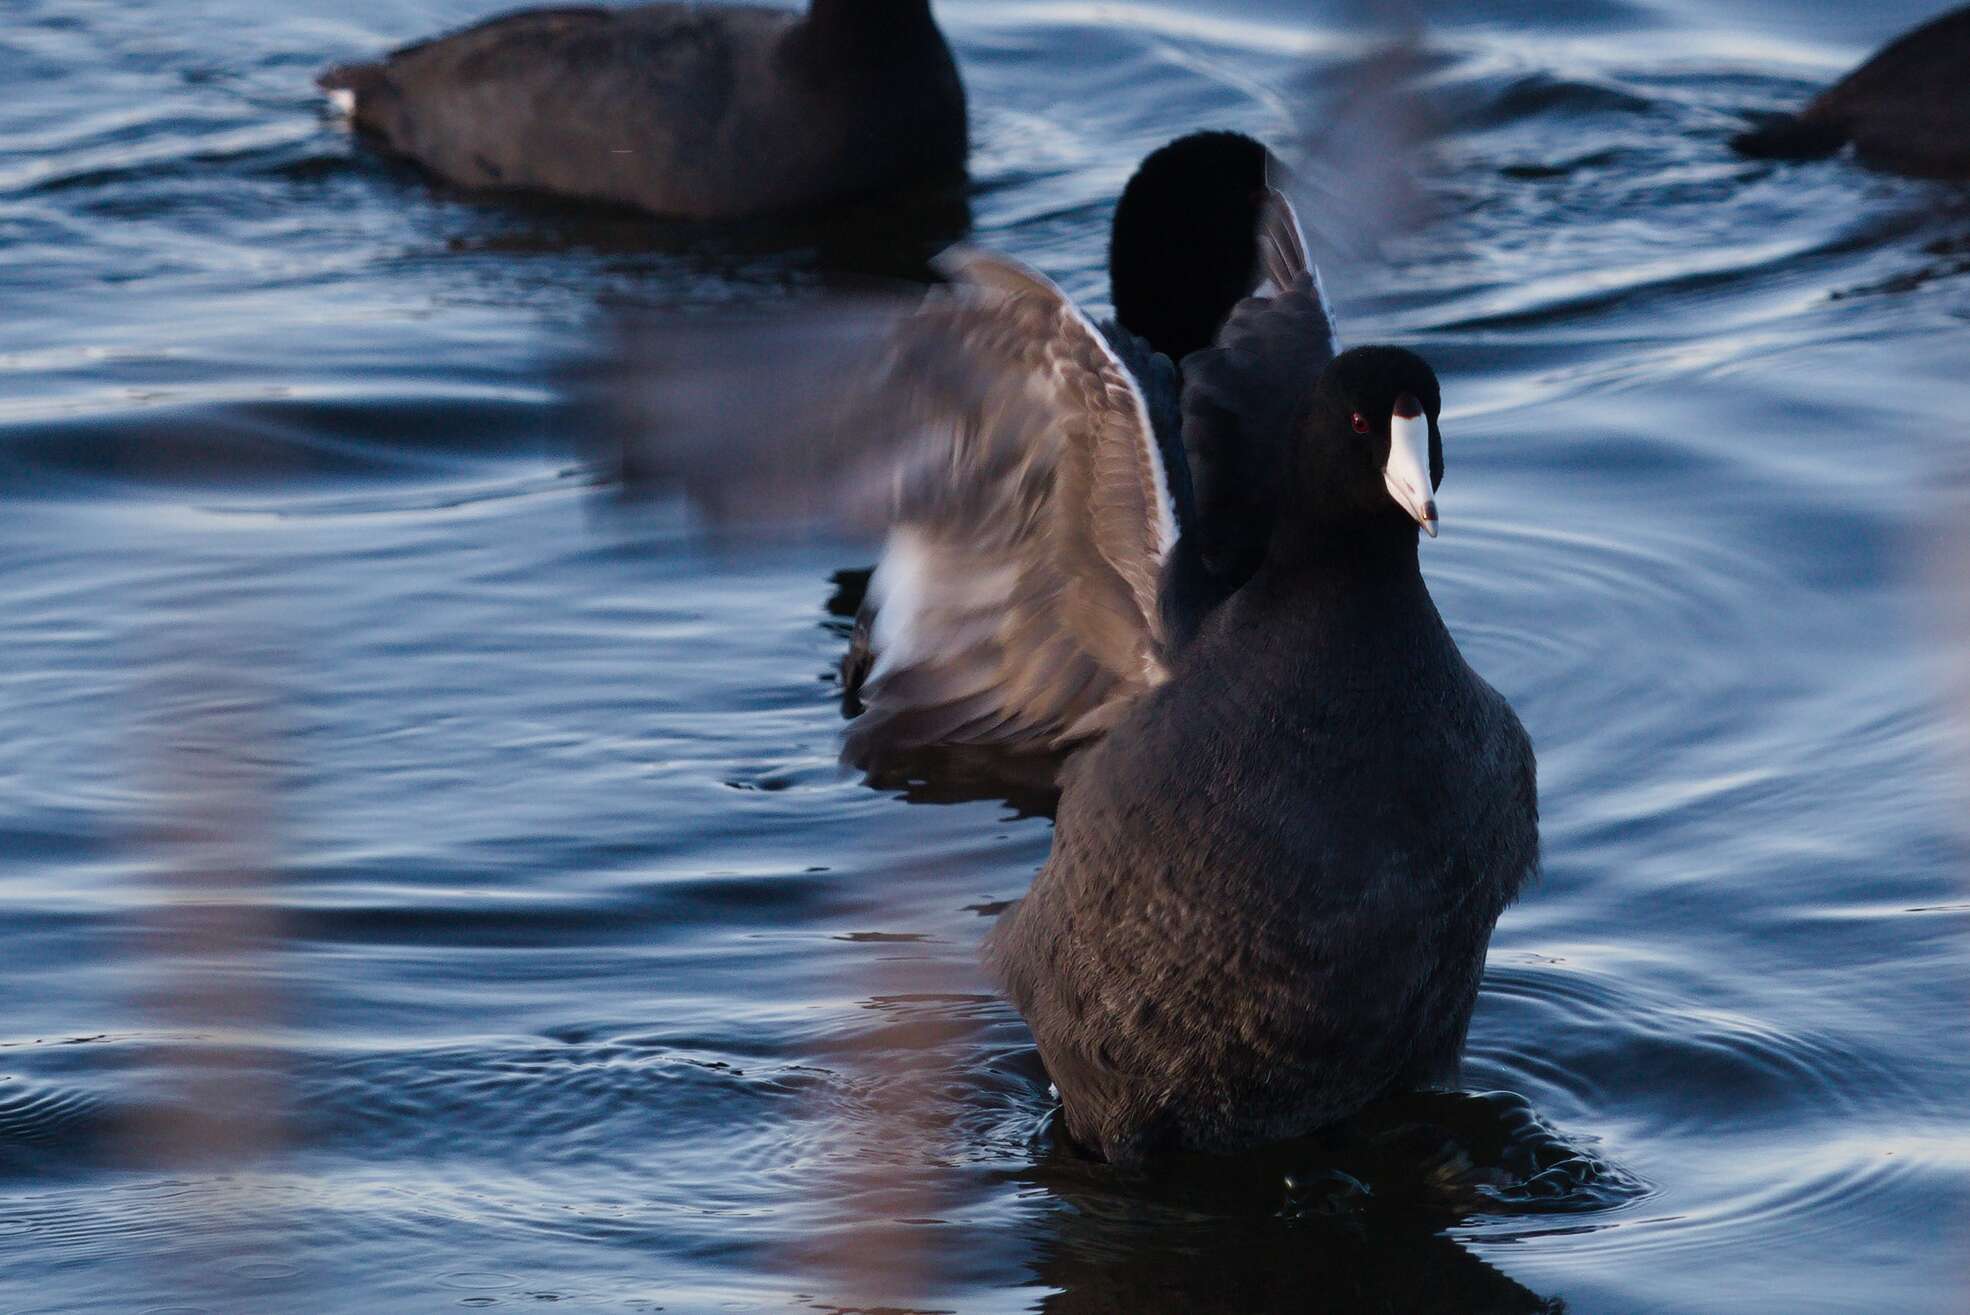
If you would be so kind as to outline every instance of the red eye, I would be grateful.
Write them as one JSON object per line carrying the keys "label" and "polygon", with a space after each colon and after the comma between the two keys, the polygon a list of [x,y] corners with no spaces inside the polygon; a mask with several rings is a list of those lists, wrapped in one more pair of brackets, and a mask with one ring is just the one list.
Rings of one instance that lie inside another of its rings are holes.
{"label": "red eye", "polygon": [[1367,419],[1362,413],[1357,411],[1352,414],[1352,424],[1355,432],[1365,434],[1369,432],[1369,423]]}

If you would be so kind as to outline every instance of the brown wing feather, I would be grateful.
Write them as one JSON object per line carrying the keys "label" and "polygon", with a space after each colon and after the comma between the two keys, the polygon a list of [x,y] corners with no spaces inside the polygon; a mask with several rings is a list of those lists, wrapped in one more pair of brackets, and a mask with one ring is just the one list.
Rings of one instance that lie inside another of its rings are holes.
{"label": "brown wing feather", "polygon": [[992,419],[974,431],[957,411],[944,413],[1001,455],[963,463],[962,489],[981,501],[954,517],[942,501],[894,506],[895,528],[871,595],[873,666],[861,694],[867,710],[849,735],[848,756],[864,763],[929,745],[991,745],[1020,750],[1052,750],[1104,729],[1139,692],[1162,678],[1156,599],[1160,567],[1175,535],[1160,461],[1133,381],[1098,333],[1055,286],[1018,263],[969,251],[946,256],[945,270],[987,296],[961,302],[962,337],[973,360],[989,362],[990,386],[1012,395],[1004,404],[978,407],[971,414]]}
{"label": "brown wing feather", "polygon": [[908,310],[880,303],[828,307],[750,325],[667,324],[632,335],[624,369],[609,371],[607,395],[633,434],[621,453],[628,482],[683,485],[711,513],[730,520],[827,519],[891,532],[864,611],[869,660],[846,756],[864,764],[926,746],[967,745],[1050,751],[1106,728],[1132,699],[1163,677],[1157,602],[1159,571],[1177,532],[1154,438],[1132,378],[1097,331],[1053,284],[1013,260],[958,251],[944,261],[955,283]]}

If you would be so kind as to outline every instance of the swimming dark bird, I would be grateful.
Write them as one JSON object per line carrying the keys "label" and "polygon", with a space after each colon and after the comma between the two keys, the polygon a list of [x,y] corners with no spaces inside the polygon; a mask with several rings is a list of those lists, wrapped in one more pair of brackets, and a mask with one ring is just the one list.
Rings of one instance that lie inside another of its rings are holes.
{"label": "swimming dark bird", "polygon": [[461,186],[550,193],[692,219],[734,218],[820,206],[911,184],[962,177],[967,151],[966,97],[952,56],[925,0],[813,0],[808,13],[754,7],[663,3],[616,9],[593,6],[553,7],[513,13],[397,50],[379,61],[334,68],[319,80],[362,130],[388,149]]}
{"label": "swimming dark bird", "polygon": [[953,283],[913,309],[820,310],[723,335],[688,326],[633,355],[634,469],[644,478],[683,484],[717,515],[829,511],[890,532],[872,595],[870,710],[851,726],[849,749],[955,743],[1075,750],[1065,765],[1054,851],[1030,890],[989,935],[987,958],[1032,1030],[1074,1139],[1095,1154],[1125,1162],[1174,1148],[1227,1152],[1318,1129],[1390,1091],[1453,1077],[1494,922],[1537,865],[1535,757],[1512,708],[1466,664],[1430,599],[1418,567],[1418,532],[1435,533],[1442,462],[1439,382],[1421,357],[1395,347],[1335,351],[1332,327],[1289,203],[1268,190],[1255,237],[1265,286],[1233,307],[1211,346],[1173,367],[1124,333],[1106,337],[1044,276],[1007,258],[959,251],[945,260]]}
{"label": "swimming dark bird", "polygon": [[1878,169],[1921,177],[1970,178],[1970,6],[1945,14],[1899,37],[1806,105],[1797,115],[1782,117],[1733,138],[1732,146],[1741,153],[1760,158],[1809,159],[1829,155],[1851,143],[1859,160]]}

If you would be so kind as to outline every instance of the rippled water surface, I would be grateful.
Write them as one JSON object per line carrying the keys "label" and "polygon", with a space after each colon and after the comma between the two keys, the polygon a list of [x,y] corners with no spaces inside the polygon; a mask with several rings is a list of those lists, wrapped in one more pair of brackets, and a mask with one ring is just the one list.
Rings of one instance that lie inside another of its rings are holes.
{"label": "rippled water surface", "polygon": [[[1421,66],[1446,130],[1417,171],[1430,210],[1412,232],[1343,242],[1326,269],[1349,338],[1417,345],[1444,375],[1450,469],[1425,574],[1469,657],[1520,709],[1541,758],[1546,875],[1497,929],[1460,1096],[1377,1112],[1319,1145],[1126,1177],[1064,1151],[1029,1035],[974,962],[979,937],[1045,858],[1050,823],[1006,802],[872,789],[836,769],[834,572],[867,564],[870,545],[726,542],[674,505],[610,508],[582,469],[555,379],[594,337],[602,302],[783,301],[842,271],[904,274],[967,226],[962,212],[721,233],[454,194],[356,148],[321,111],[309,83],[319,66],[477,16],[473,0],[7,1],[0,27],[0,427],[0,1311],[416,1311],[557,1301],[572,1309],[1021,1311],[1960,1311],[1970,1306],[1970,974],[1949,620],[1965,586],[1959,490],[1970,398],[1970,192],[1821,165],[1747,164],[1723,149],[1745,111],[1791,103],[1925,7],[1614,0],[1556,8],[1467,0],[1429,15]],[[1368,66],[1355,15],[1258,0],[1196,5],[941,3],[975,106],[971,231],[1100,301],[1108,202],[1142,151],[1198,125],[1304,135],[1315,94]],[[1311,218],[1343,232],[1351,198]]]}

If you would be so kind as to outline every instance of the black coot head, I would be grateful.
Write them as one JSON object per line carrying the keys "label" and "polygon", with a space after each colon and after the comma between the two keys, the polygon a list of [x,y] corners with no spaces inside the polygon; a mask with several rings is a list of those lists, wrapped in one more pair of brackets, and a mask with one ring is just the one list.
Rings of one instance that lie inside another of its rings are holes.
{"label": "black coot head", "polygon": [[1324,512],[1320,520],[1365,520],[1396,524],[1411,522],[1433,537],[1438,526],[1433,494],[1443,479],[1443,453],[1438,422],[1442,396],[1434,371],[1419,355],[1399,347],[1373,346],[1352,349],[1335,358],[1325,369],[1312,395],[1302,455],[1307,493]]}
{"label": "black coot head", "polygon": [[1215,131],[1192,134],[1167,144],[1145,158],[1122,192],[1112,224],[1109,262],[1115,314],[1122,325],[1174,360],[1209,345],[1226,316],[1257,282],[1256,226],[1268,184],[1269,152],[1258,142],[1239,133]]}

